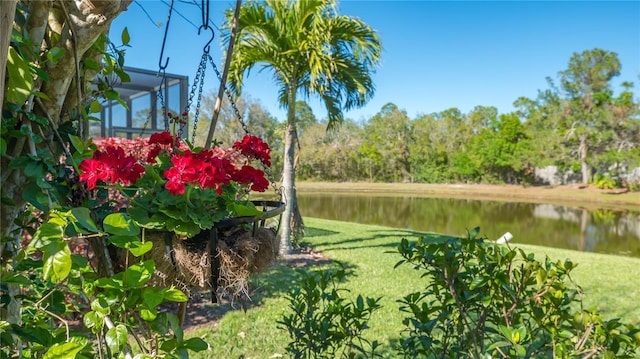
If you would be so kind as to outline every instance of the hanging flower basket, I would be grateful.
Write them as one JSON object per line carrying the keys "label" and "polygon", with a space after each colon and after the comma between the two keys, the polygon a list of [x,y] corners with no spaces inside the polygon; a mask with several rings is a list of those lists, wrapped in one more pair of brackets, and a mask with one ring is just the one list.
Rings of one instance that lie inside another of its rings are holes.
{"label": "hanging flower basket", "polygon": [[269,220],[281,214],[285,208],[284,203],[276,201],[251,201],[258,207],[263,207],[263,213],[259,215],[231,218],[220,221],[210,230],[200,232],[196,237],[181,239],[171,232],[163,231],[150,231],[144,238],[155,243],[149,257],[156,262],[155,284],[166,285],[175,285],[188,292],[192,287],[211,288],[213,301],[217,300],[217,289],[220,288],[235,298],[248,298],[248,276],[266,269],[276,260],[279,247],[279,239],[276,233],[278,228],[265,226]]}
{"label": "hanging flower basket", "polygon": [[[166,131],[154,134],[149,139],[108,139],[95,141],[96,149],[92,156],[80,162],[80,180],[93,195],[94,201],[103,199],[101,206],[108,212],[123,211],[140,227],[144,229],[143,239],[155,242],[151,256],[156,262],[159,280],[172,284],[178,284],[185,289],[191,286],[211,286],[214,292],[219,282],[226,288],[236,288],[233,293],[246,292],[246,280],[250,274],[263,269],[275,259],[278,247],[276,230],[264,227],[267,220],[284,212],[284,203],[271,201],[248,201],[251,192],[264,192],[270,186],[265,173],[253,165],[259,164],[266,168],[270,166],[270,147],[257,136],[246,135],[231,148],[213,148],[208,150],[187,145],[176,135]],[[186,114],[178,117],[168,114],[174,125],[181,122]]]}

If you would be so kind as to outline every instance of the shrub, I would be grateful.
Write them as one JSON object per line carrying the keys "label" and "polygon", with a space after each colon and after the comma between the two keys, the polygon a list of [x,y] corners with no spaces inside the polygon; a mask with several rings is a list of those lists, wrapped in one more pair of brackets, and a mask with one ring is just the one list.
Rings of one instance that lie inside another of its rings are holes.
{"label": "shrub", "polygon": [[287,351],[295,358],[352,358],[359,354],[370,357],[375,356],[375,351],[378,345],[376,341],[370,342],[362,337],[363,331],[368,328],[367,323],[372,313],[380,308],[379,302],[380,298],[375,299],[358,295],[355,302],[342,296],[347,290],[338,288],[338,283],[344,280],[346,273],[345,268],[334,270],[301,272],[302,278],[294,290],[290,292],[287,296],[292,313],[285,315],[278,323],[288,331],[291,341],[287,347]]}
{"label": "shrub", "polygon": [[479,228],[475,228],[466,238],[451,238],[439,243],[428,243],[422,238],[415,243],[403,238],[397,250],[403,258],[396,266],[409,264],[429,279],[424,290],[407,295],[399,301],[401,311],[409,314],[402,323],[406,326],[400,352],[407,357],[428,357],[447,358],[470,357],[476,358],[503,357],[552,357],[556,358],[577,357],[586,358],[598,356],[611,357],[633,357],[639,344],[638,328],[621,323],[618,319],[605,321],[595,312],[582,309],[582,289],[572,281],[570,274],[576,265],[569,260],[553,262],[548,257],[542,262],[537,261],[533,254],[488,242],[478,236]]}

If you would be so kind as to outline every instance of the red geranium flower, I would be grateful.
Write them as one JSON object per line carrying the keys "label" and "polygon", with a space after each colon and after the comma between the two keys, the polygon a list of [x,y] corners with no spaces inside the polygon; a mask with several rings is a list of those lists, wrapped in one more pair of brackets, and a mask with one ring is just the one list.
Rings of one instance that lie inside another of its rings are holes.
{"label": "red geranium flower", "polygon": [[112,185],[118,182],[127,185],[136,182],[142,175],[144,171],[144,167],[138,163],[134,156],[126,156],[122,148],[109,146],[104,152],[97,150],[94,154],[92,158],[83,161],[78,168],[84,172],[80,176],[80,181],[87,181],[87,189],[94,189],[98,180]]}
{"label": "red geranium flower", "polygon": [[251,190],[262,192],[266,191],[268,189],[269,183],[265,176],[264,172],[258,169],[256,169],[250,166],[243,166],[242,168],[234,173],[233,179],[239,183],[244,184],[251,184]]}
{"label": "red geranium flower", "polygon": [[[108,185],[123,184],[109,192],[109,201],[124,203],[120,208],[129,205],[131,218],[140,223],[147,223],[149,215],[155,215],[158,220],[171,221],[174,232],[190,237],[214,223],[218,216],[232,216],[238,213],[247,213],[240,208],[252,206],[245,203],[251,190],[264,192],[270,184],[262,171],[251,166],[249,160],[258,160],[270,167],[270,147],[258,137],[248,135],[234,144],[233,148],[217,148],[196,151],[166,131],[154,134],[149,138],[138,138],[134,139],[118,138],[99,139],[95,141],[97,148],[92,157],[80,163],[80,180],[87,183],[89,189],[95,188],[99,182]],[[200,227],[196,228],[181,224],[194,220]],[[165,190],[171,194],[168,198],[162,194]],[[128,189],[122,188],[133,184],[135,188]],[[229,201],[240,206],[229,206]],[[219,196],[211,195],[214,189]],[[146,211],[132,210],[142,208]],[[145,168],[150,171],[145,175]]]}
{"label": "red geranium flower", "polygon": [[263,141],[258,137],[250,135],[245,135],[242,141],[238,141],[234,143],[233,148],[238,150],[244,155],[248,158],[254,158],[260,160],[264,165],[269,166],[271,165],[270,158],[271,149],[269,148],[268,144]]}
{"label": "red geranium flower", "polygon": [[149,139],[149,144],[171,145],[173,145],[174,137],[167,131],[163,131],[165,132],[156,133],[152,134]]}

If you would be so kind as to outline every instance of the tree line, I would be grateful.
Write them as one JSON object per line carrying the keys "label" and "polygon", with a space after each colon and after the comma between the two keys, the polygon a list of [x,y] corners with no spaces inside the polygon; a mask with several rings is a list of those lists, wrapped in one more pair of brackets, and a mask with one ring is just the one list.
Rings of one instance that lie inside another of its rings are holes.
{"label": "tree line", "polygon": [[[535,169],[552,165],[561,173],[572,170],[583,183],[594,183],[609,187],[637,187],[639,183],[627,181],[625,175],[640,164],[640,114],[638,102],[630,82],[623,82],[618,93],[614,93],[612,79],[619,75],[620,63],[616,53],[600,49],[593,49],[573,54],[566,70],[560,72],[557,81],[547,78],[549,87],[539,91],[536,98],[519,97],[514,103],[515,112],[500,114],[494,106],[478,106],[466,114],[455,107],[411,118],[394,103],[385,104],[378,113],[366,120],[357,121],[346,119],[343,123],[328,130],[326,121],[317,119],[304,101],[296,101],[297,138],[300,151],[296,161],[296,178],[302,180],[443,183],[482,183],[535,184]],[[257,100],[246,97],[239,101],[239,107],[250,128],[269,140],[275,152],[282,153],[283,127]],[[231,111],[219,125],[217,138],[238,138],[240,126]],[[282,168],[277,164],[271,168]]]}

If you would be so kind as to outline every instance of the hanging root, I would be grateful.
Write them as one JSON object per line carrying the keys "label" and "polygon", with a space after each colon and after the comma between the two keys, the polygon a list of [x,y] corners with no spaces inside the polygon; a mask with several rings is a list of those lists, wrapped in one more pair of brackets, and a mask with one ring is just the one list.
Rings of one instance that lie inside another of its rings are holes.
{"label": "hanging root", "polygon": [[260,272],[268,268],[276,260],[279,242],[274,230],[269,228],[258,228],[254,237],[250,231],[243,230],[235,233],[231,236],[223,238],[218,245],[218,255],[220,266],[219,286],[235,298],[249,298],[248,279],[251,274]]}
{"label": "hanging root", "polygon": [[[254,236],[250,230],[240,229],[230,233],[224,233],[218,240],[218,248],[219,272],[218,287],[237,299],[249,298],[248,280],[251,274],[263,271],[268,268],[276,260],[279,246],[279,239],[273,228],[256,228]],[[156,268],[151,284],[167,286],[174,285],[188,294],[191,287],[208,288],[211,278],[211,270],[210,266],[208,232],[188,241],[178,239],[169,233],[148,231],[145,239],[153,242],[153,249],[147,254],[147,258],[155,260]],[[171,236],[172,248],[168,251],[165,244],[165,236]],[[174,260],[170,256],[171,252]]]}

